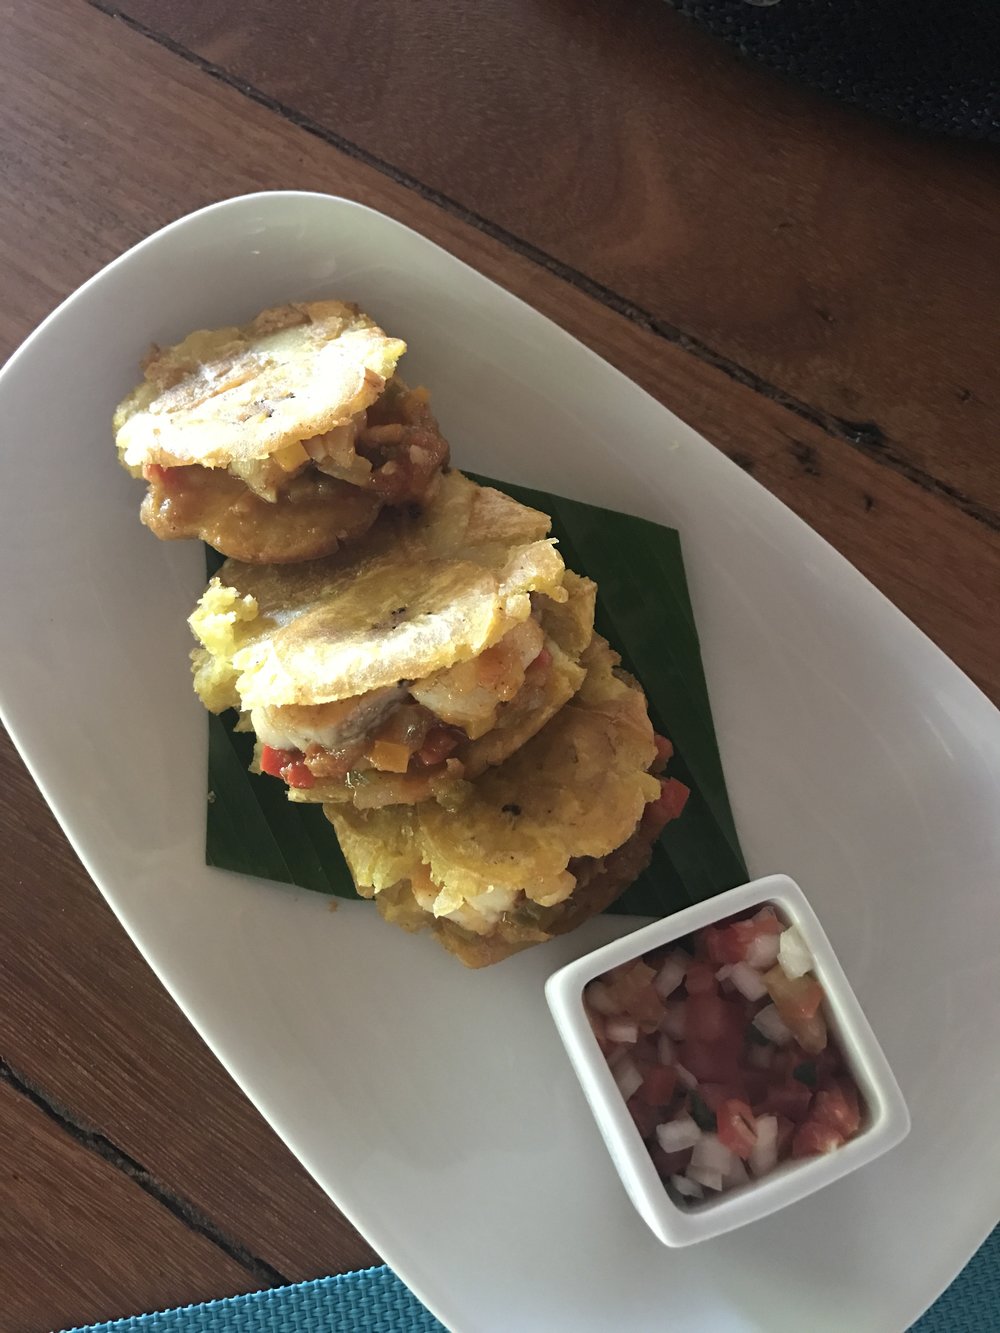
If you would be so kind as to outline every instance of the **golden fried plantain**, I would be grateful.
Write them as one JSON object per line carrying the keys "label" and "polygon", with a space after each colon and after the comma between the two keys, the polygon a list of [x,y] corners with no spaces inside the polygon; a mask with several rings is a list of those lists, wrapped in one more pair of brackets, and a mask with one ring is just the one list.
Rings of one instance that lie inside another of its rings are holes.
{"label": "golden fried plantain", "polygon": [[196,464],[214,469],[278,456],[279,466],[286,466],[281,452],[349,423],[379,398],[406,345],[388,335],[356,307],[332,300],[285,305],[264,311],[246,326],[196,331],[171,348],[154,348],[144,366],[144,381],[121,402],[113,417],[116,442],[124,466],[136,470],[149,463],[170,467]]}
{"label": "golden fried plantain", "polygon": [[456,472],[447,474],[420,516],[387,512],[347,555],[298,565],[252,566],[229,560],[211,581],[189,622],[202,647],[193,653],[195,689],[208,708],[325,704],[401,682],[421,680],[442,669],[478,656],[531,614],[531,593],[544,593],[554,601],[565,601],[563,561],[546,535],[550,519],[491,489],[480,487]]}
{"label": "golden fried plantain", "polygon": [[[650,772],[657,751],[643,693],[636,683],[618,669],[618,656],[596,635],[581,659],[587,674],[577,694],[530,740],[505,761],[469,785],[456,812],[434,802],[364,811],[331,803],[325,807],[360,892],[376,898],[383,913],[411,928],[427,925],[471,966],[488,962],[559,932],[560,921],[577,923],[631,883],[625,877],[642,853],[641,838],[628,855],[623,848],[639,835],[644,809],[659,796],[659,782]],[[621,848],[617,870],[608,859]]]}

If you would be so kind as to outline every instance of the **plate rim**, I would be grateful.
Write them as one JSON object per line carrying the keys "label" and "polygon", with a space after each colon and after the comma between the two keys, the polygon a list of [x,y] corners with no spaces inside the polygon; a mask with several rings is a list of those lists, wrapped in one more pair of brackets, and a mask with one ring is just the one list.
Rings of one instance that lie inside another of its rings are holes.
{"label": "plate rim", "polygon": [[[528,311],[533,318],[544,321],[548,329],[597,362],[694,433],[725,465],[741,471],[715,446],[675,412],[549,316],[414,227],[375,208],[344,196],[309,190],[263,190],[227,197],[181,215],[144,237],[97,270],[55,306],[0,367],[0,395],[10,372],[31,355],[36,345],[74,302],[125,262],[161,241],[166,234],[181,230],[206,216],[264,201],[290,203],[302,199],[318,200],[372,216],[403,230],[457,264],[505,298]],[[377,1240],[378,1228],[361,1227],[351,1205],[320,1179],[328,1174],[310,1161],[312,1154],[292,1147],[291,1140],[262,1108],[239,1072],[222,1053],[194,1007],[187,1006],[182,990],[176,989],[165,965],[162,971],[115,901],[116,891],[94,867],[85,830],[65,818],[28,743],[23,743],[8,697],[6,674],[0,670],[0,717],[31,776],[80,861],[146,963],[199,1036],[259,1114],[297,1158],[356,1230],[381,1253],[396,1248],[392,1241],[387,1247]],[[961,677],[964,689],[971,690],[992,713],[1000,712],[980,687],[840,551],[759,481],[746,477],[814,541],[822,544],[842,564],[842,572],[864,581],[869,596],[874,593],[882,608],[907,626],[941,662]],[[424,1304],[445,1324],[447,1283],[406,1258],[394,1271]],[[978,1225],[972,1229],[979,1238],[973,1248],[955,1263],[950,1259],[941,1266],[946,1272],[927,1301],[924,1296],[910,1318],[917,1319],[951,1284],[995,1226],[988,1222],[984,1231]],[[444,1287],[440,1300],[435,1288]]]}

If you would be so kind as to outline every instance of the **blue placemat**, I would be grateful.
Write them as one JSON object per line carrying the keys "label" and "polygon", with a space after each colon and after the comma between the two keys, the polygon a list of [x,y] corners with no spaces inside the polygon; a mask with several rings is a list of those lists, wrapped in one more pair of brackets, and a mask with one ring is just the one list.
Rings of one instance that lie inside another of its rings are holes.
{"label": "blue placemat", "polygon": [[[75,1329],[67,1333],[446,1333],[445,1329],[386,1266],[237,1297]],[[998,1227],[940,1299],[913,1327],[912,1333],[995,1333],[1000,1327],[1000,1231]]]}
{"label": "blue placemat", "polygon": [[69,1333],[447,1333],[444,1328],[387,1267],[379,1267],[153,1314],[147,1314],[73,1330]]}

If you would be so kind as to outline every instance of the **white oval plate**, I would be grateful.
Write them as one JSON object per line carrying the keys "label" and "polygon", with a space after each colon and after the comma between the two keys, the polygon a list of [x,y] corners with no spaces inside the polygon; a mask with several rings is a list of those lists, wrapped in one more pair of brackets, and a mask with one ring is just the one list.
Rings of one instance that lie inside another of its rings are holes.
{"label": "white oval plate", "polygon": [[[995,1034],[1000,1026],[1000,714],[954,665],[821,538],[683,423],[551,322],[416,233],[366,208],[328,196],[275,192],[202,209],[143,242],[87,283],[38,329],[0,375],[5,481],[0,498],[0,616],[18,636],[0,663],[3,718],[77,851],[135,941],[201,1035],[306,1167],[428,1306],[460,1333],[651,1330],[901,1330],[938,1294],[980,1243],[1000,1212],[1000,1149],[991,1112],[1000,1086]],[[354,298],[411,343],[404,373],[429,384],[459,465],[631,512],[680,528],[731,796],[752,875],[787,871],[810,895],[905,1092],[914,1123],[908,1141],[881,1161],[770,1219],[687,1252],[665,1252],[631,1209],[545,1009],[543,979],[559,965],[630,927],[610,917],[481,974],[467,972],[430,942],[385,926],[371,909],[228,874],[203,865],[206,721],[189,688],[187,617],[203,581],[199,546],[156,542],[136,519],[141,489],[116,465],[109,419],[149,341],[171,341],[198,326],[237,322],[270,303],[324,294]]]}

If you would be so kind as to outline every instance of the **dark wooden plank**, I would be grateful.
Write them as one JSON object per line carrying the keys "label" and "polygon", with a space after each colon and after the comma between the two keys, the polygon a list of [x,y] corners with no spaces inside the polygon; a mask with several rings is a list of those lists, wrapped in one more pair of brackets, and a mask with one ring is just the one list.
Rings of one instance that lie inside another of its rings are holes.
{"label": "dark wooden plank", "polygon": [[828,102],[745,63],[656,0],[611,5],[601,0],[509,0],[472,9],[443,0],[301,0],[291,11],[263,0],[203,4],[196,0],[120,0],[120,8],[266,94],[617,294],[677,337],[679,331],[826,416],[830,430],[859,440],[870,455],[950,492],[970,510],[1000,525],[1000,458],[995,447],[997,412],[995,312],[1000,304],[1000,175],[994,150],[914,135]]}
{"label": "dark wooden plank", "polygon": [[[177,215],[218,198],[258,188],[315,188],[354,197],[413,225],[531,302],[601,353],[727,451],[752,463],[759,478],[827,536],[998,699],[1000,695],[994,594],[1000,537],[944,500],[890,472],[876,486],[874,469],[848,445],[708,363],[612,312],[454,216],[295,128],[139,35],[87,6],[17,0],[1,57],[0,111],[8,128],[9,161],[0,183],[0,260],[9,278],[0,315],[0,349],[11,349],[58,299],[122,249]],[[866,508],[865,493],[880,501]]]}
{"label": "dark wooden plank", "polygon": [[[1000,586],[1000,537],[950,503],[859,455],[849,445],[734,380],[718,368],[599,305],[580,291],[376,171],[342,154],[85,4],[18,0],[7,12],[6,42],[0,47],[0,111],[7,131],[0,185],[0,261],[7,280],[0,315],[0,349],[9,352],[58,299],[121,249],[155,227],[209,200],[257,188],[296,187],[346,194],[402,218],[544,310],[714,439],[832,540],[999,699],[996,589]],[[221,1243],[290,1278],[354,1266],[371,1258],[199,1044],[90,886],[16,759],[7,750],[0,765],[0,855],[11,868],[0,904],[0,1054],[63,1109],[70,1121],[97,1128],[149,1171],[163,1192],[204,1216]],[[37,1292],[36,1327],[44,1324],[61,1275],[55,1270]],[[0,1177],[0,1211],[23,1208],[20,1181]]]}
{"label": "dark wooden plank", "polygon": [[39,1333],[44,1329],[58,1329],[259,1288],[261,1283],[217,1246],[177,1218],[124,1173],[74,1139],[9,1083],[0,1079],[0,1151],[4,1184],[0,1214],[0,1325],[5,1333]]}
{"label": "dark wooden plank", "polygon": [[[85,1133],[97,1130],[134,1161],[182,1211],[215,1227],[221,1245],[242,1256],[258,1286],[368,1266],[379,1261],[253,1109],[199,1039],[143,961],[86,875],[8,740],[0,732],[0,846],[5,864],[17,868],[0,901],[0,1053],[14,1072]],[[89,1245],[90,1263],[101,1266],[103,1238],[95,1233]],[[24,1186],[0,1184],[0,1217],[7,1192],[18,1198]]]}

